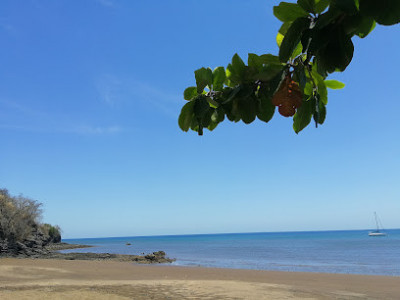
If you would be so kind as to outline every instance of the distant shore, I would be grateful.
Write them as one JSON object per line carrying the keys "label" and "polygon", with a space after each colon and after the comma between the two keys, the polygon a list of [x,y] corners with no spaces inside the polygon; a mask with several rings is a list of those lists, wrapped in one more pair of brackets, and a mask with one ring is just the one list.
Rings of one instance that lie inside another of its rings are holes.
{"label": "distant shore", "polygon": [[109,299],[201,299],[337,299],[398,299],[400,292],[400,277],[338,274],[287,272],[187,267],[168,266],[164,265],[141,265],[124,262],[106,261],[82,261],[0,258],[0,296],[1,300],[22,299]]}

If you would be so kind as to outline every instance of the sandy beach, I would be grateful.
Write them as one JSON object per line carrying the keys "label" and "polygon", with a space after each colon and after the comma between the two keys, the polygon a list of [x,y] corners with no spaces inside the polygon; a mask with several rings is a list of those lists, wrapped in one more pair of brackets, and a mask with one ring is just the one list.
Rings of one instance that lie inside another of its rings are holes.
{"label": "sandy beach", "polygon": [[304,273],[246,270],[221,269],[193,267],[183,267],[160,265],[139,265],[126,262],[102,261],[82,261],[27,259],[13,259],[8,258],[0,260],[0,300],[14,299],[125,299],[400,299],[400,277],[333,274]]}

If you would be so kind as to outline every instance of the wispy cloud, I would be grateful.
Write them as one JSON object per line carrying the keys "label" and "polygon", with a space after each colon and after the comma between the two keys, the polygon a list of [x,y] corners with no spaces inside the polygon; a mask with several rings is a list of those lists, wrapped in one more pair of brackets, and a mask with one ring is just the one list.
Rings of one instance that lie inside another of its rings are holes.
{"label": "wispy cloud", "polygon": [[15,27],[9,24],[0,24],[0,26],[3,30],[9,34],[14,35],[15,35],[17,31]]}
{"label": "wispy cloud", "polygon": [[110,0],[96,0],[98,3],[106,7],[112,7],[114,6],[114,2]]}
{"label": "wispy cloud", "polygon": [[122,83],[117,77],[110,74],[105,74],[99,78],[97,84],[96,83],[97,89],[101,97],[104,102],[111,106],[116,106],[121,100],[123,96],[122,94],[123,86],[122,88]]}
{"label": "wispy cloud", "polygon": [[2,31],[9,35],[14,36],[17,34],[17,30],[15,26],[10,23],[7,19],[1,18],[0,19],[0,31]]}
{"label": "wispy cloud", "polygon": [[84,125],[86,126],[79,126],[74,129],[73,132],[81,134],[90,135],[96,135],[111,134],[115,134],[123,131],[121,127],[117,126],[99,127],[90,126]]}
{"label": "wispy cloud", "polygon": [[16,103],[18,102],[0,99],[0,128],[4,130],[22,131],[26,132],[41,133],[60,133],[71,134],[94,135],[108,135],[117,134],[125,130],[120,125],[93,125],[84,120],[80,120],[72,119],[64,115],[48,113]]}
{"label": "wispy cloud", "polygon": [[133,103],[140,103],[144,105],[149,105],[166,115],[176,118],[177,107],[178,109],[182,102],[182,96],[179,94],[173,94],[158,87],[154,83],[150,84],[140,80],[108,74],[103,74],[97,81],[97,89],[101,100],[108,105],[112,107],[116,107],[127,106]]}

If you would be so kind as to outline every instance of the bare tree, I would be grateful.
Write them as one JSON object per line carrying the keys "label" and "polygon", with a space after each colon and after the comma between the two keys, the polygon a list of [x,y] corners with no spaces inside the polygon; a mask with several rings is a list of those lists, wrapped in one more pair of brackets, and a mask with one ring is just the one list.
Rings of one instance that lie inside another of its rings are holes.
{"label": "bare tree", "polygon": [[41,204],[35,200],[25,197],[21,195],[16,197],[10,195],[6,189],[0,189],[0,240],[17,241],[22,241],[26,239],[38,228],[42,213]]}

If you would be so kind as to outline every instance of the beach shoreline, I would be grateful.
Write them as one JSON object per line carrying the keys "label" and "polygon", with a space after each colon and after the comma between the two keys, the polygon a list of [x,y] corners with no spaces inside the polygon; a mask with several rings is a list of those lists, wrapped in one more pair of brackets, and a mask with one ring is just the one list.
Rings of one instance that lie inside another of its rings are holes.
{"label": "beach shoreline", "polygon": [[35,248],[29,255],[25,253],[0,253],[0,258],[35,259],[72,260],[104,260],[119,261],[134,262],[140,264],[147,264],[170,263],[176,260],[166,257],[165,251],[158,251],[141,255],[119,254],[104,252],[105,253],[82,252],[76,252],[62,253],[61,250],[66,250],[96,247],[92,245],[72,244],[62,242],[60,243],[51,243],[42,248]]}
{"label": "beach shoreline", "polygon": [[78,299],[82,298],[91,299],[245,299],[397,299],[400,294],[400,277],[344,274],[314,273],[253,270],[174,266],[168,265],[140,265],[127,262],[105,261],[74,261],[51,259],[29,259],[1,258],[0,263],[0,299]]}

